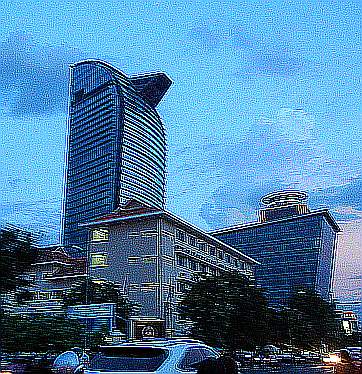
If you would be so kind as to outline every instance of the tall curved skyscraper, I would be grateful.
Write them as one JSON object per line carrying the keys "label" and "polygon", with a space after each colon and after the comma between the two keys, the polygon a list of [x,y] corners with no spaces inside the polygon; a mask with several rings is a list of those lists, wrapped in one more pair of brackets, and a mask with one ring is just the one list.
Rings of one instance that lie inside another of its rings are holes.
{"label": "tall curved skyscraper", "polygon": [[163,72],[129,77],[109,64],[96,60],[88,60],[71,65],[69,111],[69,129],[65,199],[63,222],[63,244],[84,244],[87,240],[87,232],[79,224],[113,211],[120,205],[132,198],[151,206],[163,209],[165,202],[166,145],[165,128],[155,108],[169,88],[172,82]]}

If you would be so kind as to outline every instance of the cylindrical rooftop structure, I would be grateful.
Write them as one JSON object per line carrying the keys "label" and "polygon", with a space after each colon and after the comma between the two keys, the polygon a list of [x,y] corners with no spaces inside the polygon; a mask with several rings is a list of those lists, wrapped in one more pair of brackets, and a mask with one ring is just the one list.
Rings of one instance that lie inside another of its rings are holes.
{"label": "cylindrical rooftop structure", "polygon": [[279,191],[267,194],[261,198],[261,202],[268,208],[288,206],[298,204],[305,204],[308,197],[307,193],[302,191],[287,190],[285,191]]}

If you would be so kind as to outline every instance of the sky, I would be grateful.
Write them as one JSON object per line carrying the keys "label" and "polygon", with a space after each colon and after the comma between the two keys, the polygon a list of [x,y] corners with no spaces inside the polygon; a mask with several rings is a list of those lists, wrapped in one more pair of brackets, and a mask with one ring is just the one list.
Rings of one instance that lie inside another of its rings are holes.
{"label": "sky", "polygon": [[[309,193],[310,208],[329,208],[334,217],[345,227],[338,251],[340,267],[356,268],[356,259],[361,262],[362,206],[361,159],[361,3],[357,0],[306,0],[302,1],[232,0],[173,1],[159,0],[79,1],[0,1],[0,100],[1,158],[0,222],[27,226],[34,230],[44,229],[44,241],[57,241],[60,224],[67,128],[68,65],[86,58],[104,59],[129,75],[157,71],[166,72],[174,83],[158,108],[167,129],[168,147],[167,209],[205,230],[256,220],[260,197],[275,190],[300,189]],[[361,285],[361,271],[348,284],[339,288]]]}

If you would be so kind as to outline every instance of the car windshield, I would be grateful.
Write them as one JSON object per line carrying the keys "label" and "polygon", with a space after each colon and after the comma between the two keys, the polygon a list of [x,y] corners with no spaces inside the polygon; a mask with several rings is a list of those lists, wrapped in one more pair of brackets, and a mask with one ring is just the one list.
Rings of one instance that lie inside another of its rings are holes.
{"label": "car windshield", "polygon": [[159,348],[143,347],[109,347],[111,348],[104,349],[94,357],[90,364],[90,369],[113,371],[113,370],[132,371],[154,371],[158,369],[166,359],[168,354],[167,350]]}

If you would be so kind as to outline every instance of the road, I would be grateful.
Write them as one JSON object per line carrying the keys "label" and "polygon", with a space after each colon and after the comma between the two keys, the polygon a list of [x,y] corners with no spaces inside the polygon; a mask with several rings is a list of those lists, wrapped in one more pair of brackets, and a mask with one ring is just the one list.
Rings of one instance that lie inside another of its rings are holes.
{"label": "road", "polygon": [[240,369],[239,373],[242,374],[250,373],[251,374],[330,374],[334,373],[333,368],[319,365],[317,366],[284,366],[280,368],[274,369],[276,368],[246,368]]}

